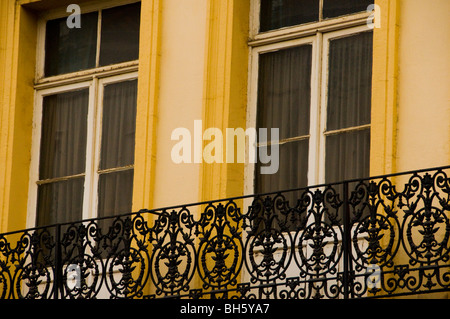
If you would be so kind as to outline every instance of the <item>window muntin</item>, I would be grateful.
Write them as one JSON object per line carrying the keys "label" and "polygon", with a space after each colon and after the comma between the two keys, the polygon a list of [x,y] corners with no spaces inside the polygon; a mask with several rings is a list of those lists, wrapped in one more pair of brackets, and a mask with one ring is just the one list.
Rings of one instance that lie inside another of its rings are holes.
{"label": "window muntin", "polygon": [[44,73],[46,77],[85,70],[94,68],[138,59],[140,15],[140,2],[137,3],[101,10],[80,15],[81,28],[69,28],[66,23],[67,18],[60,18],[47,21],[45,35],[45,52]]}

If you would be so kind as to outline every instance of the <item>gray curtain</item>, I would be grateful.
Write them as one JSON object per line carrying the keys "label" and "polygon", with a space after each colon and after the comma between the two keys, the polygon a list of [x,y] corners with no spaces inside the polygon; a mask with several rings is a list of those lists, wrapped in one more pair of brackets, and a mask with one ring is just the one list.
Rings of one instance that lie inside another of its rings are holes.
{"label": "gray curtain", "polygon": [[[134,164],[135,136],[136,109],[137,101],[137,80],[134,80],[111,84],[105,86],[103,107],[100,163],[99,170],[114,169]],[[121,171],[109,171],[100,174],[99,178],[98,195],[98,213],[99,217],[108,216],[131,212],[133,180],[133,169],[129,168]]]}
{"label": "gray curtain", "polygon": [[[371,108],[372,58],[372,32],[367,32],[356,35],[330,41],[327,117],[327,131],[346,129],[363,125],[370,124]],[[348,179],[363,178],[369,176],[370,142],[370,127],[362,130],[354,130],[326,136],[326,182],[336,182]]]}
{"label": "gray curtain", "polygon": [[310,112],[312,48],[310,44],[262,54],[259,61],[258,99],[257,106],[257,128],[279,128],[279,132],[281,144],[279,150],[279,169],[276,174],[266,175],[260,174],[260,166],[265,165],[258,162],[256,166],[255,177],[256,192],[261,193],[299,187],[307,185],[308,157],[309,140],[306,138],[300,141],[291,141],[283,143],[283,139],[308,135],[310,126],[309,124]]}
{"label": "gray curtain", "polygon": [[37,221],[37,226],[42,226],[51,225],[57,223],[73,222],[82,219],[83,194],[84,190],[84,177],[79,177],[57,182],[39,185],[38,190]]}
{"label": "gray curtain", "polygon": [[[73,178],[69,176],[84,173],[85,169],[88,102],[89,94],[88,89],[81,90],[47,96],[43,100],[39,179],[51,181],[38,186],[37,225],[41,226],[54,223],[65,222],[80,219],[82,215],[84,177]],[[65,177],[68,179],[56,181],[51,179]]]}

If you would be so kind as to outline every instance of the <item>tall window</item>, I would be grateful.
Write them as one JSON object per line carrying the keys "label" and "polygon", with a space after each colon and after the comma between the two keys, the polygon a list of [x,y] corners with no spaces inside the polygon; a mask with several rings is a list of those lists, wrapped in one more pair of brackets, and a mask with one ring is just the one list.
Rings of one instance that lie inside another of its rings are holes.
{"label": "tall window", "polygon": [[279,147],[280,161],[278,173],[271,175],[261,175],[257,164],[254,173],[254,192],[263,193],[369,176],[372,66],[372,31],[367,25],[367,8],[374,0],[258,0],[253,2],[253,25],[250,43],[251,49],[251,66],[249,126],[279,128]]}
{"label": "tall window", "polygon": [[140,2],[114,7],[105,7],[80,15],[81,28],[68,28],[67,17],[42,20],[39,42],[35,109],[29,207],[30,222],[39,226],[130,212],[132,199],[137,89],[137,78],[140,14]]}

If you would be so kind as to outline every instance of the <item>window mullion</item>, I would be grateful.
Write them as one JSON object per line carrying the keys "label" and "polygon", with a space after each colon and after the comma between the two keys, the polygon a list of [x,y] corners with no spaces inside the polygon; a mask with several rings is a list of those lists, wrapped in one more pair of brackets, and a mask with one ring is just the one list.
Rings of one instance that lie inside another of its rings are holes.
{"label": "window mullion", "polygon": [[323,37],[322,33],[318,32],[314,41],[313,44],[311,90],[311,101],[310,124],[309,158],[308,163],[309,163],[308,176],[308,185],[314,185],[319,184],[320,171],[320,167],[321,133],[321,95],[322,77]]}
{"label": "window mullion", "polygon": [[97,134],[98,100],[98,79],[94,77],[90,87],[88,122],[88,135],[86,157],[86,170],[84,194],[83,213],[83,218],[91,218],[95,217],[95,206],[94,202],[96,201],[95,182],[95,170],[96,160],[95,153],[97,142],[96,138]]}
{"label": "window mullion", "polygon": [[323,19],[323,8],[324,0],[318,0],[320,1],[319,4],[319,21],[322,21]]}
{"label": "window mullion", "polygon": [[321,41],[321,50],[322,55],[320,64],[321,68],[320,75],[321,73],[321,89],[320,108],[320,117],[319,140],[319,156],[318,160],[319,166],[319,171],[318,184],[322,184],[325,183],[325,172],[326,150],[326,137],[324,133],[327,129],[327,106],[328,100],[329,70],[329,37],[322,37],[320,43]]}
{"label": "window mullion", "polygon": [[100,63],[100,53],[101,35],[102,17],[103,10],[99,10],[98,20],[97,29],[97,34],[96,53],[96,61],[95,63],[96,67],[99,67]]}
{"label": "window mullion", "polygon": [[79,174],[71,175],[58,177],[41,180],[39,180],[35,183],[38,185],[41,185],[59,182],[81,177],[85,177],[85,173],[81,173]]}
{"label": "window mullion", "polygon": [[134,164],[129,165],[125,166],[111,168],[105,169],[98,169],[97,173],[98,175],[103,174],[111,173],[114,172],[118,172],[127,170],[134,169]]}

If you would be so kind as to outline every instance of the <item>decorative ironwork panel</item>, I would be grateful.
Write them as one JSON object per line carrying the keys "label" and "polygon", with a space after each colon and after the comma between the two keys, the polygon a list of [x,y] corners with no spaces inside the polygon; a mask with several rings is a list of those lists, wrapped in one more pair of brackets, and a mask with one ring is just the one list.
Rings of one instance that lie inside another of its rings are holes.
{"label": "decorative ironwork panel", "polygon": [[298,299],[321,298],[363,298],[395,296],[450,291],[450,167],[439,168],[317,186],[274,193],[246,196],[154,210],[145,210],[111,218],[95,219],[31,229],[0,235],[0,299],[25,298],[29,299],[64,298],[241,298]]}

